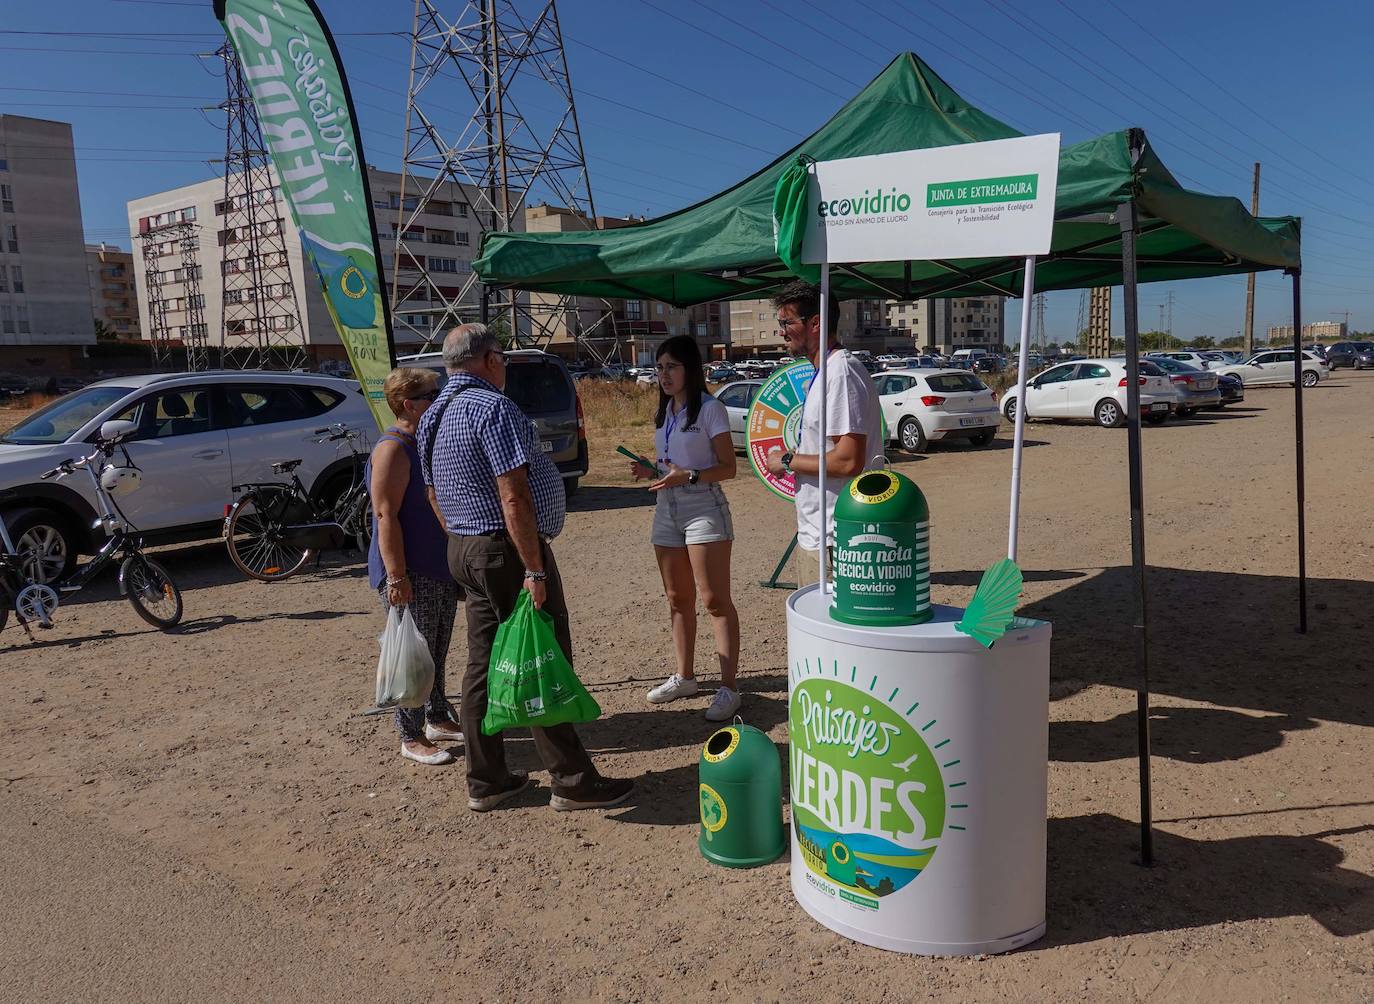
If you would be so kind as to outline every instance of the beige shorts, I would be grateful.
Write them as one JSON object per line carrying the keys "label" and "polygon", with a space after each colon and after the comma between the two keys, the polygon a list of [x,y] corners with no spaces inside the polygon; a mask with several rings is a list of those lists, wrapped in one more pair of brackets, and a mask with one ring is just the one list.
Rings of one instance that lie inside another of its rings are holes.
{"label": "beige shorts", "polygon": [[661,490],[658,494],[650,541],[657,546],[682,548],[690,544],[703,544],[733,540],[733,525],[729,506],[723,491],[718,484],[686,485]]}

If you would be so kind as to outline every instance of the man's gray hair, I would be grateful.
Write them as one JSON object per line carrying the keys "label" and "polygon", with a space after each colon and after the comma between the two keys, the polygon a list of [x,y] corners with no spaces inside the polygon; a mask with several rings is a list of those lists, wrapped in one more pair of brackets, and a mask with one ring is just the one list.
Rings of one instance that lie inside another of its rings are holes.
{"label": "man's gray hair", "polygon": [[450,371],[459,369],[469,362],[482,357],[485,353],[500,348],[499,340],[482,323],[471,323],[461,325],[451,330],[446,337],[443,344],[443,360],[446,368]]}

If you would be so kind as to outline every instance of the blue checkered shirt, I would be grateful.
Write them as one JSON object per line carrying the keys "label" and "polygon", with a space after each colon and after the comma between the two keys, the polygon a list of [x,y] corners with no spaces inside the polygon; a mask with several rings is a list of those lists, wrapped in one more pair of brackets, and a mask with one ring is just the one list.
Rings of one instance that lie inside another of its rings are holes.
{"label": "blue checkered shirt", "polygon": [[[442,393],[421,419],[416,436],[425,485],[432,486],[449,533],[462,536],[489,534],[506,529],[495,478],[526,465],[539,533],[552,539],[562,531],[566,514],[566,499],[561,477],[551,459],[542,450],[536,428],[513,401],[488,382],[465,371],[450,375]],[[431,439],[435,440],[431,457],[429,447]]]}

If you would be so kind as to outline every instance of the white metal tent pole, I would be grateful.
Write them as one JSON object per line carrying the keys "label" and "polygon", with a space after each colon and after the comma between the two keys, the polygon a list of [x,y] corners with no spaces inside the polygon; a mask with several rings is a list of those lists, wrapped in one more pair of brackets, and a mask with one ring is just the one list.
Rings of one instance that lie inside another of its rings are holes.
{"label": "white metal tent pole", "polygon": [[1026,389],[1028,366],[1028,349],[1031,306],[1034,289],[1036,257],[1027,257],[1025,261],[1018,361],[1018,376],[1013,447],[1008,546],[1007,557],[1014,562],[1017,557],[1021,470],[1024,434]]}
{"label": "white metal tent pole", "polygon": [[830,281],[828,260],[820,265],[820,337],[817,373],[813,378],[813,384],[818,379],[820,399],[819,447],[820,525],[819,574],[819,589],[822,594],[828,592],[827,580],[828,510],[826,459],[828,448],[826,421],[827,404],[826,375],[828,356],[828,338]]}

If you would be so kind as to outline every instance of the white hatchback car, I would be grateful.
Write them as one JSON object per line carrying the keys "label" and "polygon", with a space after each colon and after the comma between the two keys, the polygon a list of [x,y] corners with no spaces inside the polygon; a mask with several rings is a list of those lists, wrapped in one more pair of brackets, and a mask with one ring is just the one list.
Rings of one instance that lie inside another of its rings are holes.
{"label": "white hatchback car", "polygon": [[906,452],[923,453],[930,442],[967,439],[977,446],[987,446],[994,440],[1000,420],[994,393],[974,374],[961,370],[912,369],[881,373],[873,377],[889,434]]}
{"label": "white hatchback car", "polygon": [[[1053,366],[1027,383],[1026,419],[1092,419],[1104,427],[1117,427],[1126,421],[1127,382],[1125,360],[1099,358],[1073,361]],[[1175,398],[1169,377],[1162,369],[1145,359],[1140,359],[1140,406],[1143,419],[1154,424],[1165,422],[1175,406]],[[1005,393],[1002,403],[1002,412],[1009,421],[1014,421],[1018,404],[1015,387]]]}
{"label": "white hatchback car", "polygon": [[119,502],[146,542],[155,544],[214,538],[222,534],[225,506],[233,500],[232,486],[253,481],[280,481],[271,464],[287,460],[303,460],[296,473],[311,492],[323,500],[346,490],[354,474],[353,456],[343,442],[319,444],[317,430],[341,422],[364,436],[360,448],[368,448],[376,425],[357,382],[319,374],[254,371],[217,371],[118,377],[96,383],[59,398],[0,435],[0,512],[31,577],[48,583],[70,572],[79,554],[93,554],[103,542],[88,479],[43,480],[42,474],[66,459],[85,454],[104,421],[132,420],[139,430],[124,442],[132,461],[142,472],[141,488]]}
{"label": "white hatchback car", "polygon": [[[1261,352],[1242,364],[1218,367],[1217,372],[1238,377],[1246,387],[1270,385],[1293,385],[1295,368],[1293,349]],[[1301,384],[1305,387],[1313,387],[1331,374],[1328,362],[1311,352],[1303,351]]]}

